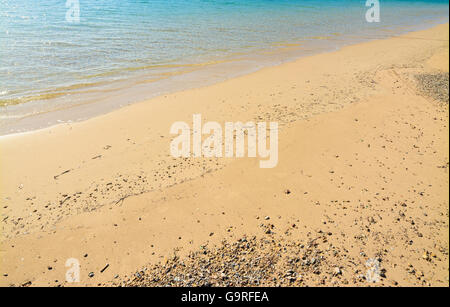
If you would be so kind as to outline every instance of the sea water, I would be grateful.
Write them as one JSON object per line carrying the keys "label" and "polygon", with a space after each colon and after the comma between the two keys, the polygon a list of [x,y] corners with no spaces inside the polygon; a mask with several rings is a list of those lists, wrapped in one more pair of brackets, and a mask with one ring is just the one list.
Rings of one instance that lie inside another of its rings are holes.
{"label": "sea water", "polygon": [[[365,1],[351,0],[124,0],[0,0],[0,135],[38,127],[19,127],[22,119],[41,114],[40,127],[63,121],[78,120],[134,102],[172,91],[207,84],[306,54],[334,49],[352,42],[385,37],[448,21],[448,1],[414,1],[380,0],[380,22],[367,22],[365,15],[368,8]],[[81,111],[70,114],[59,111],[80,106]],[[79,5],[79,16],[69,13],[75,3]],[[50,111],[61,113],[55,116],[48,115]]]}

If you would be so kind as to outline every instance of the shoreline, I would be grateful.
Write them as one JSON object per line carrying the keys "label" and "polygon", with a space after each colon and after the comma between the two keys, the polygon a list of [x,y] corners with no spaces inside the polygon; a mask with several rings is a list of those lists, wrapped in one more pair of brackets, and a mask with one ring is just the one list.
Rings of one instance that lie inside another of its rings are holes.
{"label": "shoreline", "polygon": [[[140,86],[148,77],[142,80],[135,76],[129,79],[118,81],[121,89],[108,96],[98,96],[101,91],[94,89],[95,93],[84,96],[77,97],[77,93],[65,95],[62,100],[54,100],[34,101],[18,105],[2,106],[1,109],[6,110],[10,108],[14,109],[23,108],[28,108],[27,115],[15,115],[10,119],[4,118],[4,124],[0,125],[0,137],[36,131],[59,125],[78,123],[119,110],[124,107],[145,102],[162,96],[186,91],[212,85],[232,79],[254,73],[266,68],[274,67],[282,64],[294,62],[301,58],[325,53],[334,52],[346,47],[376,40],[400,37],[411,32],[422,31],[439,25],[448,23],[448,18],[442,18],[442,20],[425,22],[419,25],[398,26],[388,34],[380,35],[382,37],[367,37],[359,35],[355,38],[350,36],[336,46],[321,46],[322,42],[319,40],[315,41],[316,46],[309,51],[301,50],[305,47],[281,47],[275,51],[270,49],[262,49],[257,52],[257,56],[248,54],[243,54],[238,57],[233,56],[223,59],[215,59],[216,64],[209,64],[202,68],[192,71],[185,72],[162,80],[148,86]],[[49,105],[48,110],[35,112],[34,105],[43,103]],[[74,98],[77,103],[65,105],[64,100],[70,100]],[[378,29],[379,34],[384,33],[387,29]],[[117,81],[105,84],[108,88]],[[213,79],[206,78],[214,75]],[[53,103],[60,106],[54,107]],[[132,101],[127,97],[133,97]]]}
{"label": "shoreline", "polygon": [[[323,258],[314,269],[294,268],[304,278],[295,280],[295,285],[368,285],[360,275],[365,273],[367,260],[380,258],[386,276],[377,284],[398,286],[448,285],[448,147],[448,102],[439,102],[420,93],[416,75],[448,74],[448,23],[430,29],[403,35],[404,39],[383,39],[347,46],[337,51],[306,57],[209,86],[165,95],[78,123],[58,125],[29,133],[0,138],[2,238],[0,252],[0,285],[47,286],[72,286],[65,281],[66,259],[77,258],[81,264],[81,285],[135,284],[146,285],[146,280],[134,280],[135,273],[158,264],[172,264],[174,252],[182,261],[205,245],[215,253],[223,240],[232,243],[244,236],[308,244],[312,241],[320,244],[301,251],[308,260]],[[191,121],[193,113],[201,113],[204,121],[277,121],[280,127],[279,164],[275,169],[259,169],[257,159],[248,158],[236,159],[174,159],[169,155],[170,127],[174,121]],[[168,277],[165,283],[176,284],[176,279],[185,276],[182,270]],[[280,270],[275,275],[283,285],[287,281]]]}

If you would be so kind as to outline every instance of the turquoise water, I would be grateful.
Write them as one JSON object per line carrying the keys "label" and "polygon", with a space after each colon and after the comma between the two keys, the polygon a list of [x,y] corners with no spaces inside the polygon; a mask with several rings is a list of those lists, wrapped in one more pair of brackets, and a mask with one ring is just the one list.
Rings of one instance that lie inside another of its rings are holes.
{"label": "turquoise water", "polygon": [[[12,105],[17,103],[70,97],[74,99],[77,93],[95,93],[118,90],[131,82],[157,82],[225,60],[232,60],[242,56],[250,56],[264,50],[273,50],[288,46],[314,46],[314,41],[325,41],[329,47],[360,37],[368,38],[391,34],[388,30],[405,29],[432,21],[448,21],[448,1],[381,1],[381,23],[367,23],[365,19],[365,1],[278,0],[85,0],[80,0],[80,23],[66,22],[66,0],[0,0],[0,105]],[[3,107],[1,111],[4,119],[6,114]]]}

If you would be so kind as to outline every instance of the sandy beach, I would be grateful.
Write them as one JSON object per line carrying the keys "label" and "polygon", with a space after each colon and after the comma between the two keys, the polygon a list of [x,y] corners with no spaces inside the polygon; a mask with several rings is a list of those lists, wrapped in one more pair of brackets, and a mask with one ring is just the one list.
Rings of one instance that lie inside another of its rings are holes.
{"label": "sandy beach", "polygon": [[[338,51],[310,56],[210,86],[166,95],[132,105],[79,123],[65,124],[27,133],[0,137],[0,205],[1,215],[0,286],[76,286],[119,285],[142,286],[185,285],[249,286],[253,285],[284,286],[449,286],[449,142],[448,85],[449,25],[445,24],[396,37],[348,46]],[[192,114],[201,114],[203,121],[279,122],[278,166],[262,170],[256,158],[174,158],[170,155],[171,125],[178,120],[192,123]],[[80,283],[66,282],[66,260],[76,258],[81,266]],[[370,272],[376,272],[376,281],[367,277]]]}

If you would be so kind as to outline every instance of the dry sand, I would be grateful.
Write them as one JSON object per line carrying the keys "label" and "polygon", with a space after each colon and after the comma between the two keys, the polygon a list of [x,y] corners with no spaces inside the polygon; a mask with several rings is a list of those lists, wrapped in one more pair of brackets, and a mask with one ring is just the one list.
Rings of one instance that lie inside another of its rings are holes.
{"label": "dry sand", "polygon": [[[349,285],[449,286],[449,210],[448,45],[449,33],[448,24],[394,38],[353,45],[336,52],[311,56],[211,86],[168,95],[137,104],[79,123],[61,125],[29,133],[0,138],[0,189],[1,218],[0,285],[53,286],[122,284],[129,285]],[[176,121],[191,122],[193,113],[201,113],[204,121],[279,121],[279,163],[274,169],[259,169],[258,159],[174,159],[169,155],[170,125]],[[81,265],[81,283],[65,283],[67,258],[77,258]],[[379,261],[380,282],[370,284],[365,275]]]}

